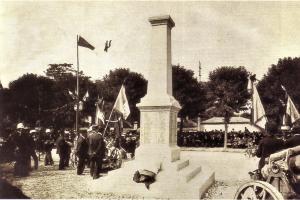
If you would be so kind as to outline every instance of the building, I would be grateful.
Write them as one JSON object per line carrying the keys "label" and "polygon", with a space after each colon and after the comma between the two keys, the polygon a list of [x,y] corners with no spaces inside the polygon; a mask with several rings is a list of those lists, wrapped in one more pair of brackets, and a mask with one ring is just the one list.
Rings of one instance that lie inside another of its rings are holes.
{"label": "building", "polygon": [[[230,121],[228,125],[228,131],[245,131],[245,127],[246,128],[251,132],[255,131],[260,132],[261,130],[259,127],[253,124],[251,124],[250,119],[238,116],[239,117],[235,116],[230,118]],[[201,122],[200,127],[200,131],[207,131],[220,130],[225,131],[224,117],[213,117],[211,118]]]}

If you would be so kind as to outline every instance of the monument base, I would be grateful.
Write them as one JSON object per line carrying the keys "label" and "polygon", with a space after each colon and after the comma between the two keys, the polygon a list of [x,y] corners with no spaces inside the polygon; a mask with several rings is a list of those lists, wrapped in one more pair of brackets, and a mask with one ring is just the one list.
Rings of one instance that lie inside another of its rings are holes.
{"label": "monument base", "polygon": [[137,148],[135,152],[135,154],[136,160],[147,161],[149,161],[149,157],[152,160],[158,160],[163,162],[164,163],[170,163],[180,159],[180,148],[176,145],[168,146],[170,145],[162,144],[143,144],[143,145]]}
{"label": "monument base", "polygon": [[[99,192],[130,195],[139,198],[157,198],[180,199],[200,199],[203,195],[214,182],[215,180],[214,172],[208,168],[196,165],[194,165],[187,159],[174,160],[171,162],[164,160],[162,168],[157,174],[155,182],[151,184],[149,190],[145,186],[143,183],[137,183],[133,181],[133,176],[136,171],[140,169],[140,166],[147,164],[147,160],[138,158],[140,159],[125,162],[121,169],[114,170],[109,172],[107,176],[92,181],[90,186],[91,192]],[[168,149],[175,155],[177,155],[179,149],[173,148]],[[137,153],[145,152],[149,149],[145,148],[139,150]],[[148,163],[151,163],[152,157],[148,158]],[[165,148],[164,151],[168,151]]]}

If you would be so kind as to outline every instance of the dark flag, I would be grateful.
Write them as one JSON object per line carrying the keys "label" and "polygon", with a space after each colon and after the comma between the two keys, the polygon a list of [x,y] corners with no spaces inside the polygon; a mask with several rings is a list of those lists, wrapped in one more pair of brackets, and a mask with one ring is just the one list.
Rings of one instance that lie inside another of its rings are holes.
{"label": "dark flag", "polygon": [[78,46],[80,46],[88,48],[92,50],[96,49],[95,48],[95,47],[88,43],[85,39],[80,36],[79,37],[78,42]]}

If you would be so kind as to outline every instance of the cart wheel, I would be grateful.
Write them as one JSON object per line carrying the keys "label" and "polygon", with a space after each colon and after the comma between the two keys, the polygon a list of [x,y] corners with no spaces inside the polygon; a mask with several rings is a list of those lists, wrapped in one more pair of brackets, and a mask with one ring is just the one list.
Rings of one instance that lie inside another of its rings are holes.
{"label": "cart wheel", "polygon": [[234,199],[237,200],[284,200],[284,199],[281,193],[272,185],[266,182],[262,181],[251,181],[253,182],[249,182],[239,187],[238,191],[236,193]]}

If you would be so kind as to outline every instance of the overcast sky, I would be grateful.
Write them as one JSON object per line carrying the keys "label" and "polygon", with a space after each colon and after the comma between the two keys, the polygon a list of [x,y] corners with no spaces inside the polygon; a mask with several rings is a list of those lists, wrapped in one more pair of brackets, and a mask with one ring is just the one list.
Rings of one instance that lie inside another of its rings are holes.
{"label": "overcast sky", "polygon": [[[198,62],[201,61],[203,80],[207,80],[209,72],[219,66],[244,66],[250,71],[257,74],[259,78],[266,73],[271,64],[276,64],[279,58],[300,56],[300,2],[162,2],[27,2],[0,2],[0,80],[6,88],[9,82],[16,79],[25,73],[34,73],[43,75],[49,63],[73,63],[76,67],[76,35],[79,34],[97,48],[93,51],[85,48],[80,48],[80,68],[94,80],[101,78],[113,68],[126,67],[133,71],[141,72],[147,79],[150,54],[150,33],[151,27],[148,21],[148,17],[170,14],[176,24],[172,31],[172,63],[182,65],[198,74]],[[105,40],[112,40],[112,46],[107,54],[103,50]]]}

